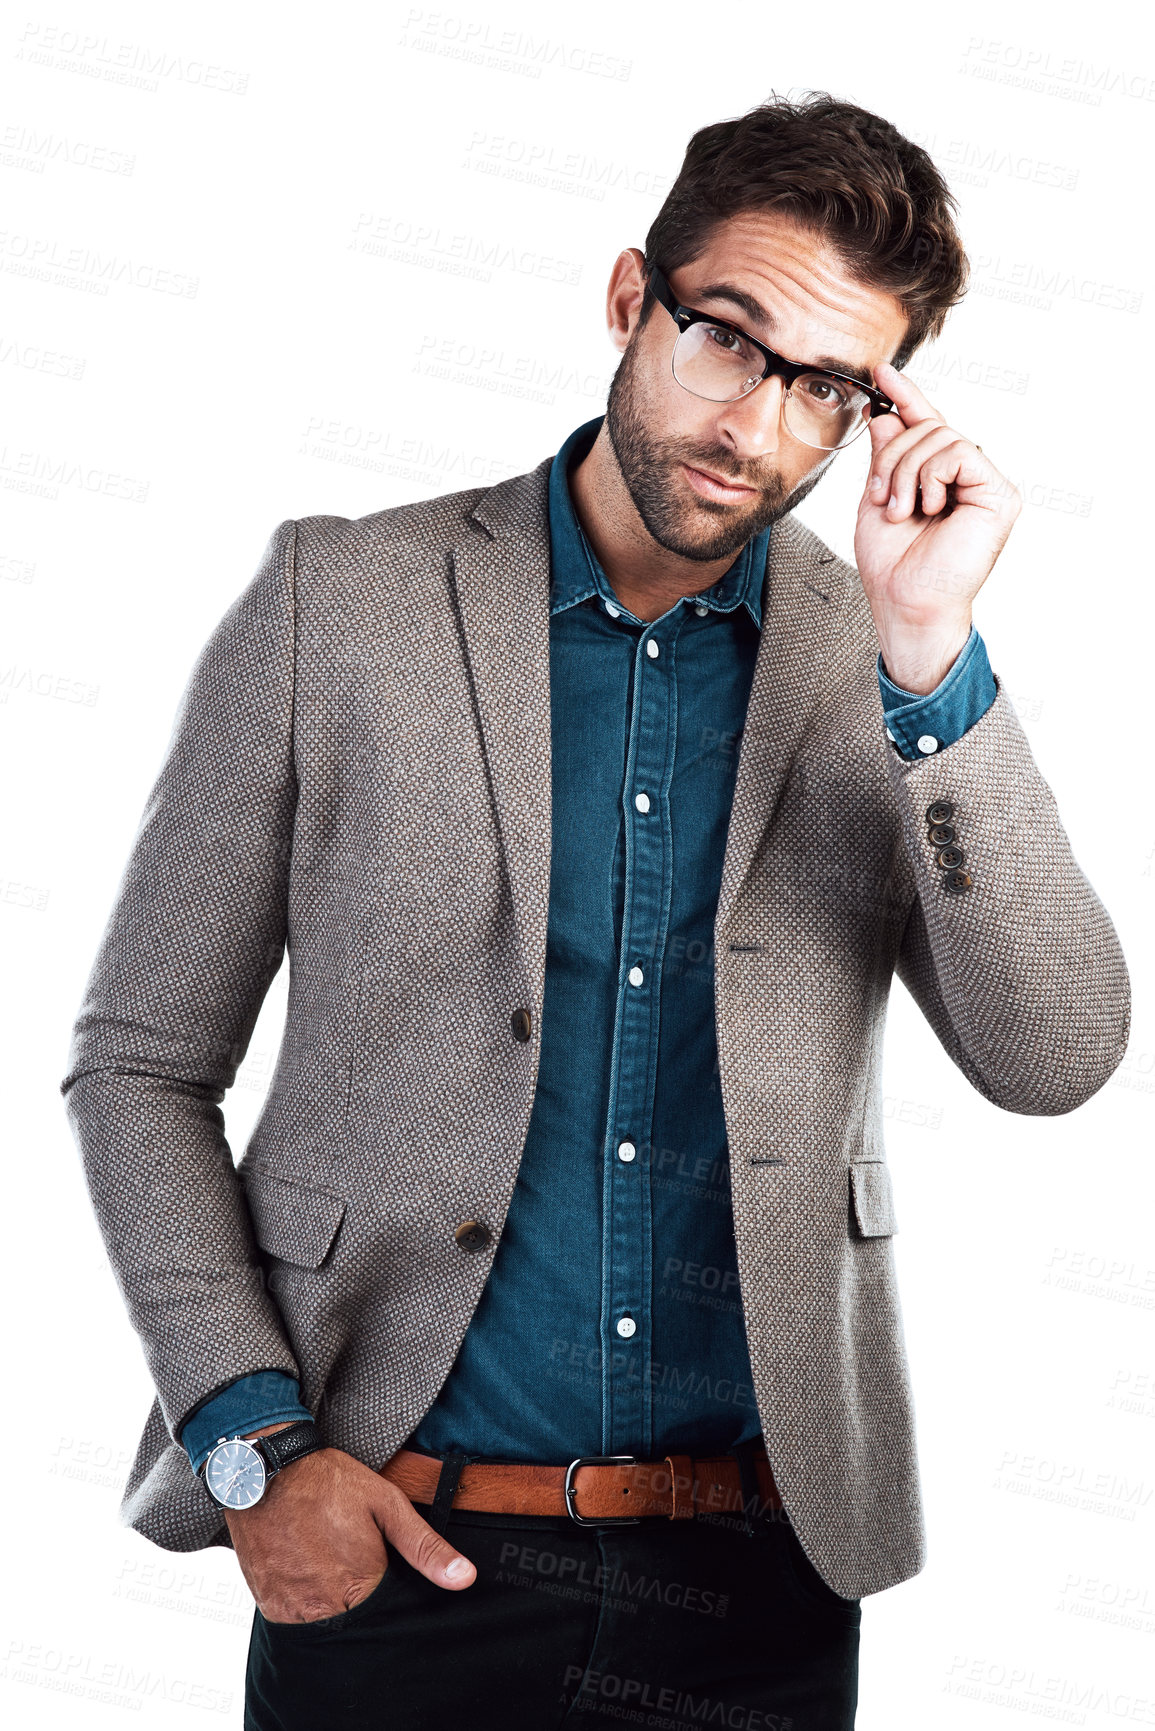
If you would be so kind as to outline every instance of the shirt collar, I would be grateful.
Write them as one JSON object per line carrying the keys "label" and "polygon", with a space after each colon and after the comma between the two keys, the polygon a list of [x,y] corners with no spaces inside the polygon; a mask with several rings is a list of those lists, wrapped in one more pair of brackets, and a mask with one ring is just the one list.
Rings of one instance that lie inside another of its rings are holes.
{"label": "shirt collar", "polygon": [[[582,460],[591,448],[604,420],[604,414],[581,425],[568,436],[553,460],[549,477],[548,500],[551,553],[551,615],[597,595],[617,608],[622,608],[577,518],[570,493],[568,474],[571,464]],[[731,612],[743,604],[757,627],[762,625],[762,592],[771,527],[767,527],[743,546],[733,563],[711,587],[695,599],[715,612]]]}

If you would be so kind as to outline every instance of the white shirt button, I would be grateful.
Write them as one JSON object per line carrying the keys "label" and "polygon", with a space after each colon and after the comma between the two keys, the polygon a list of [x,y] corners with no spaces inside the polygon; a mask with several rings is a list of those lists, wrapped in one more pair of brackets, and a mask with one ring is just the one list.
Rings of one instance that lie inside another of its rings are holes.
{"label": "white shirt button", "polygon": [[604,602],[606,612],[614,619],[620,616],[620,609],[608,600]]}
{"label": "white shirt button", "polygon": [[650,639],[647,643],[646,648],[646,652],[649,658],[656,659],[659,654],[659,646],[656,640]]}
{"label": "white shirt button", "polygon": [[939,741],[934,736],[923,735],[918,738],[917,745],[920,752],[928,756],[938,750]]}
{"label": "white shirt button", "polygon": [[699,617],[705,616],[709,609],[704,605],[700,604],[696,604],[694,610]]}
{"label": "white shirt button", "polygon": [[630,1338],[636,1331],[636,1324],[633,1318],[624,1315],[618,1322],[616,1326],[618,1335],[624,1338]]}
{"label": "white shirt button", "polygon": [[636,1156],[636,1147],[630,1140],[623,1140],[618,1146],[617,1152],[619,1159],[626,1163],[632,1162]]}
{"label": "white shirt button", "polygon": [[641,792],[635,796],[635,805],[638,811],[644,813],[649,812],[651,803],[648,794]]}
{"label": "white shirt button", "polygon": [[888,739],[892,742],[897,742],[893,733],[888,727],[885,730]]}
{"label": "white shirt button", "polygon": [[643,971],[640,966],[635,966],[630,969],[627,977],[629,982],[632,986],[639,987],[643,984],[644,976]]}

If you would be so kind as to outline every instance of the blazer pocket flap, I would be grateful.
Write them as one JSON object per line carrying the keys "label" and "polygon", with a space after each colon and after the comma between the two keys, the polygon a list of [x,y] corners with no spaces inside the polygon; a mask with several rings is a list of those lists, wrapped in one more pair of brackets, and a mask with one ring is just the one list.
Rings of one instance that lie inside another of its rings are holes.
{"label": "blazer pocket flap", "polygon": [[880,1236],[893,1234],[897,1230],[889,1165],[882,1161],[854,1162],[850,1167],[850,1188],[854,1222],[862,1236]]}
{"label": "blazer pocket flap", "polygon": [[264,1172],[245,1174],[246,1196],[256,1238],[261,1248],[282,1260],[309,1268],[318,1268],[328,1252],[346,1210],[346,1199],[335,1192],[311,1187]]}

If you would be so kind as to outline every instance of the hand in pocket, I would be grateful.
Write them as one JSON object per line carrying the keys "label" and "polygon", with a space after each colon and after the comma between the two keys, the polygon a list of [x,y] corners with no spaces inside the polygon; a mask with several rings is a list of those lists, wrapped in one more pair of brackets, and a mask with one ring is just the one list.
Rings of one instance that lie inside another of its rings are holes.
{"label": "hand in pocket", "polygon": [[393,1546],[421,1574],[449,1591],[469,1586],[477,1575],[473,1564],[427,1524],[401,1489],[354,1457],[329,1447],[286,1466],[273,1478],[265,1496],[252,1509],[226,1512],[226,1519],[241,1569],[265,1620],[283,1624],[316,1622],[345,1613],[364,1601],[383,1581],[389,1565],[388,1546]]}

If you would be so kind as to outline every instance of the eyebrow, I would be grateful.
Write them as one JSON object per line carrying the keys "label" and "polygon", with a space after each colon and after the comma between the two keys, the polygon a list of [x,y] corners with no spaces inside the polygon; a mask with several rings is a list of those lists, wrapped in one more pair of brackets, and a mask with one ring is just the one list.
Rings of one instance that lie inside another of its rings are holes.
{"label": "eyebrow", "polygon": [[[724,281],[708,284],[697,292],[697,298],[704,300],[724,300],[735,306],[753,323],[762,325],[772,332],[778,329],[778,321],[756,298],[736,285]],[[872,389],[876,388],[867,370],[833,356],[820,355],[807,364],[843,374]]]}

